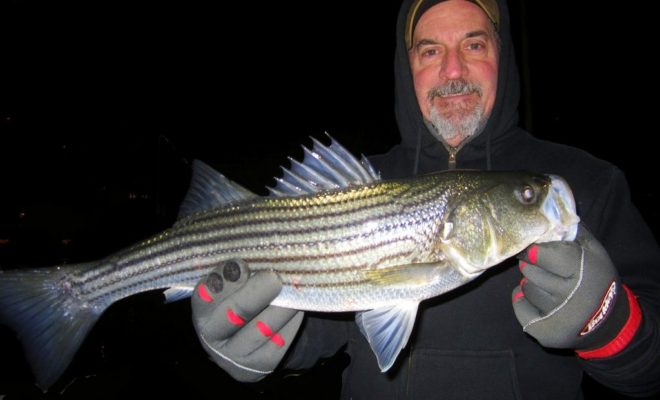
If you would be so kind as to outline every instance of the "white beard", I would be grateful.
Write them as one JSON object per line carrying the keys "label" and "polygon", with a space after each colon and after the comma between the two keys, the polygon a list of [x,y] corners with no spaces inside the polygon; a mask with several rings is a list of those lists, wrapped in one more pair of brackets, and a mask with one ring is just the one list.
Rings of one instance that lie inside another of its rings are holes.
{"label": "white beard", "polygon": [[445,118],[441,114],[434,106],[431,106],[429,115],[431,124],[435,128],[433,133],[438,139],[442,140],[446,143],[460,137],[460,143],[471,137],[475,136],[480,133],[484,126],[487,118],[484,118],[483,108],[479,103],[472,112],[458,120]]}

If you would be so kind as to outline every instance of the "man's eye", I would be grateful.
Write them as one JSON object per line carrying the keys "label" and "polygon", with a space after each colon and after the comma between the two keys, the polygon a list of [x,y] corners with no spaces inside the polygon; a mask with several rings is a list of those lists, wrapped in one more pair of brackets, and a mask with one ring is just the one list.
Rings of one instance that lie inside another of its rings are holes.
{"label": "man's eye", "polygon": [[468,49],[473,51],[477,51],[481,50],[485,48],[485,45],[481,43],[477,42],[471,42],[473,43],[469,43],[467,46]]}
{"label": "man's eye", "polygon": [[425,57],[429,57],[437,55],[437,53],[438,53],[436,49],[427,49],[423,51],[422,52],[422,56]]}

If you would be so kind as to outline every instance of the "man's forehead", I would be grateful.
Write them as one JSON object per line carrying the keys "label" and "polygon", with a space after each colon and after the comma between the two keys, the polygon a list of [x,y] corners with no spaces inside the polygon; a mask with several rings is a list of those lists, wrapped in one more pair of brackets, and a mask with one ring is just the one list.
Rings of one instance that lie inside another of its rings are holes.
{"label": "man's forehead", "polygon": [[[450,2],[445,0],[415,0],[411,5],[407,16],[405,34],[406,47],[409,49],[413,46],[413,39],[416,27],[418,22],[427,11],[432,8],[441,3]],[[496,30],[499,29],[500,18],[498,6],[496,0],[464,0],[459,1],[452,1],[460,6],[464,5],[460,3],[471,4],[467,7],[476,6],[484,13],[486,17],[493,25]]]}
{"label": "man's forehead", "polygon": [[444,41],[441,38],[452,40],[456,39],[460,40],[471,37],[482,36],[489,36],[492,31],[491,25],[486,16],[478,7],[466,1],[462,1],[450,6],[441,5],[437,8],[430,10],[421,17],[415,28],[414,34],[411,43],[411,47],[417,45],[420,40],[434,40],[438,42]]}
{"label": "man's forehead", "polygon": [[413,37],[413,45],[420,39],[437,37],[452,38],[460,39],[482,35],[488,35],[493,30],[489,26],[489,22],[484,18],[475,17],[465,18],[454,18],[450,12],[449,14],[438,14],[430,15],[426,18],[422,19],[415,29]]}

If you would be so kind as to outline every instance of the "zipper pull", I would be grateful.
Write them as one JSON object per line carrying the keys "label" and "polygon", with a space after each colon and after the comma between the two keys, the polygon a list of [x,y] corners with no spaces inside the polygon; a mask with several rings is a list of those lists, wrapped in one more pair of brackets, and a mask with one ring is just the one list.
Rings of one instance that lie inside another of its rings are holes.
{"label": "zipper pull", "polygon": [[449,157],[448,158],[448,169],[451,170],[456,169],[456,156],[458,152],[458,149],[451,146],[448,150]]}

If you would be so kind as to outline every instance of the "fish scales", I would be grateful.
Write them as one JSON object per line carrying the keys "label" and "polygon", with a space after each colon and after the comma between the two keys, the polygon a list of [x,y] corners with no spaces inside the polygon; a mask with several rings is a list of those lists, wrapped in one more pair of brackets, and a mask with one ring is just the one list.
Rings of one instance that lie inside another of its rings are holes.
{"label": "fish scales", "polygon": [[246,202],[232,207],[199,214],[182,221],[163,233],[148,239],[113,258],[112,263],[72,278],[82,296],[91,302],[111,303],[118,300],[117,296],[125,297],[143,291],[173,286],[192,286],[215,265],[224,260],[234,258],[245,259],[254,271],[269,269],[279,273],[285,285],[312,288],[316,283],[328,290],[334,283],[341,285],[362,279],[359,270],[416,261],[428,251],[428,236],[434,230],[425,225],[436,223],[441,216],[436,205],[430,212],[429,205],[438,203],[436,198],[448,195],[440,180],[434,177],[412,186],[404,181],[379,183],[342,192],[327,192],[322,195],[290,198],[271,198]]}

